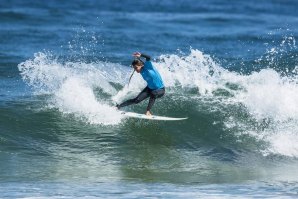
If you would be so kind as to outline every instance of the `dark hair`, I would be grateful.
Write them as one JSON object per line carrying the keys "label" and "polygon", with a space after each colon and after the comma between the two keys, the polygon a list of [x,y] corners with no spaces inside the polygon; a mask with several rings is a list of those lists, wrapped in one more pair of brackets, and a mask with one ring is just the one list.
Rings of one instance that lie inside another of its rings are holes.
{"label": "dark hair", "polygon": [[143,66],[144,62],[142,60],[138,59],[134,59],[131,65],[133,66],[137,65],[141,65],[142,64]]}

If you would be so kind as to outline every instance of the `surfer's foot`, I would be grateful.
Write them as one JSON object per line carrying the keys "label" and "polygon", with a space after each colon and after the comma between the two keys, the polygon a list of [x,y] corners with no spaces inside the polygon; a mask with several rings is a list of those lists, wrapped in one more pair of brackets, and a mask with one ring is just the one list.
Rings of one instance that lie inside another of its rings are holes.
{"label": "surfer's foot", "polygon": [[146,111],[145,115],[146,113],[146,116],[152,116],[151,112],[150,111]]}

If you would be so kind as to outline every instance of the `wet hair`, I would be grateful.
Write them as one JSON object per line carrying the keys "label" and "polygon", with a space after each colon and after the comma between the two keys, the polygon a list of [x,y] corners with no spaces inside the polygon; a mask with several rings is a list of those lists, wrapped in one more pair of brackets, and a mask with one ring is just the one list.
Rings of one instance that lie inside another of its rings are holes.
{"label": "wet hair", "polygon": [[134,59],[131,64],[133,66],[140,65],[144,65],[144,62],[142,60],[138,59]]}

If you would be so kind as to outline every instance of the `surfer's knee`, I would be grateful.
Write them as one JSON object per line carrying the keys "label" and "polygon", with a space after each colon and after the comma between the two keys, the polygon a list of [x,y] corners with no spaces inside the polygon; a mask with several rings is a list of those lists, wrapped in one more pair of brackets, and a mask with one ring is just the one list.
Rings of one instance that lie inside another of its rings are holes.
{"label": "surfer's knee", "polygon": [[164,87],[163,89],[159,89],[152,92],[152,98],[153,96],[156,100],[156,98],[160,98],[160,97],[164,96],[165,92],[165,91]]}
{"label": "surfer's knee", "polygon": [[140,98],[136,97],[134,100],[134,104],[135,102],[136,104],[141,102],[142,100]]}
{"label": "surfer's knee", "polygon": [[156,97],[158,98],[163,97],[165,93],[166,92],[164,92],[160,94]]}

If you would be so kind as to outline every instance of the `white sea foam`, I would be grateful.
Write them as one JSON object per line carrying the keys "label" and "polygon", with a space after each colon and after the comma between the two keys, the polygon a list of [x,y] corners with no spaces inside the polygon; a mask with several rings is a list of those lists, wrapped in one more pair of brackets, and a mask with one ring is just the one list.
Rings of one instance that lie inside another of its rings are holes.
{"label": "white sea foam", "polygon": [[226,70],[221,67],[208,55],[203,54],[201,51],[192,49],[191,50],[190,54],[186,56],[170,55],[164,55],[160,56],[160,62],[155,64],[157,68],[158,68],[164,79],[166,86],[170,86],[173,87],[177,85],[184,87],[195,87],[199,88],[201,94],[205,95],[209,95],[213,91],[222,86],[221,83],[226,82],[220,80],[226,76],[222,75],[224,73],[228,75],[233,73]]}
{"label": "white sea foam", "polygon": [[104,102],[100,101],[96,98],[92,89],[88,84],[89,83],[79,78],[75,77],[71,77],[64,81],[62,87],[58,89],[54,95],[55,96],[54,101],[55,105],[61,112],[73,114],[86,120],[90,123],[110,125],[108,124],[115,124],[119,123],[121,119],[121,115],[118,113],[114,107],[110,106]]}
{"label": "white sea foam", "polygon": [[[114,81],[122,84],[126,73],[120,65],[116,64],[100,63],[102,62],[88,64],[79,62],[77,63],[72,62],[60,63],[49,55],[42,53],[35,54],[35,59],[25,61],[18,65],[23,78],[28,84],[34,88],[36,93],[40,94],[44,94],[44,93],[53,95],[53,99],[49,102],[50,106],[58,109],[62,112],[68,114],[72,114],[90,123],[102,124],[106,125],[117,124],[121,121],[121,115],[116,110],[113,104],[112,105],[107,101],[102,100],[96,97],[93,91],[94,89],[99,88],[104,92],[110,95],[117,93],[116,89],[109,83]],[[103,70],[103,68],[109,68],[109,70]]]}
{"label": "white sea foam", "polygon": [[298,135],[297,128],[297,121],[295,122],[287,122],[289,123],[279,125],[272,129],[268,130],[264,133],[266,136],[264,139],[270,143],[269,147],[265,150],[262,152],[266,155],[271,154],[279,154],[291,157],[298,157],[298,138],[297,133]]}

